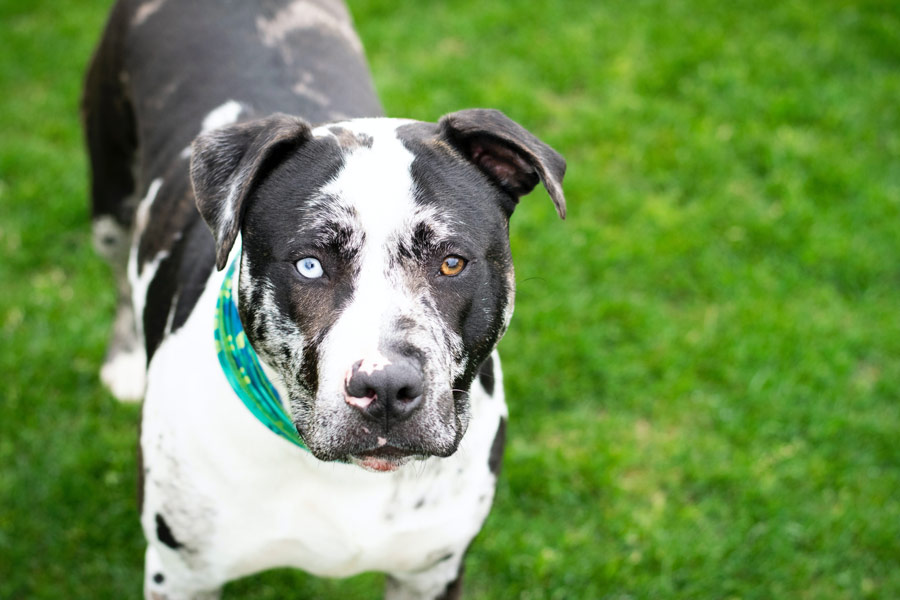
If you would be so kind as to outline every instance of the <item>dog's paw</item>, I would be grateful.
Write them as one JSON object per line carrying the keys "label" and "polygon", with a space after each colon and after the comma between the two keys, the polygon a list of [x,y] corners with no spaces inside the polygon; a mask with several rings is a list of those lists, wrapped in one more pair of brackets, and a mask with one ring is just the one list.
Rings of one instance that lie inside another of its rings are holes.
{"label": "dog's paw", "polygon": [[142,349],[136,349],[129,352],[121,352],[108,356],[100,371],[100,378],[103,383],[120,402],[140,402],[144,396],[146,384],[146,355]]}

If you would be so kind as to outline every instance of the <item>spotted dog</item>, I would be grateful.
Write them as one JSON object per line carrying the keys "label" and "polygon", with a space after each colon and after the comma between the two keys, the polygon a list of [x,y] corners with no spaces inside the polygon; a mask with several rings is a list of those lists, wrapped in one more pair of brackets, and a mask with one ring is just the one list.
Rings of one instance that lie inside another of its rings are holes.
{"label": "spotted dog", "polygon": [[[119,0],[115,5],[87,75],[83,112],[91,163],[95,244],[117,273],[119,306],[101,378],[119,399],[142,400],[140,520],[147,539],[144,590],[146,599],[216,598],[227,581],[266,569],[290,565],[320,576],[343,577],[371,570],[387,573],[386,598],[459,598],[465,553],[489,512],[501,459],[507,413],[496,346],[507,327],[513,310],[514,282],[507,223],[519,199],[542,181],[562,218],[566,211],[561,185],[566,163],[555,151],[497,110],[473,109],[445,115],[436,123],[384,118],[346,7],[333,0],[242,2],[223,0]],[[277,436],[243,397],[273,397],[290,430]],[[241,365],[229,371],[225,361],[243,351],[260,370],[253,379]],[[214,334],[225,306],[234,308],[233,330]]]}

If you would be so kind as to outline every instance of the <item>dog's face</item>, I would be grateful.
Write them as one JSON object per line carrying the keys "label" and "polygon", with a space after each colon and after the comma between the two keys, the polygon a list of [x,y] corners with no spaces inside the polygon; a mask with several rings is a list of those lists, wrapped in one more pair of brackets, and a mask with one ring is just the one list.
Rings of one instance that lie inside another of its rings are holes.
{"label": "dog's face", "polygon": [[239,230],[242,242],[238,305],[248,338],[264,361],[278,371],[288,392],[292,420],[313,454],[323,460],[348,460],[374,470],[393,470],[410,457],[447,456],[455,451],[469,423],[468,393],[479,367],[502,337],[512,312],[514,283],[508,240],[508,219],[518,199],[543,180],[562,217],[565,203],[559,187],[566,166],[558,154],[497,111],[472,110],[445,116],[439,124],[383,119],[356,120],[310,129],[302,121],[279,115],[210,132],[195,141],[191,170],[199,209],[216,237],[218,268],[223,268]]}

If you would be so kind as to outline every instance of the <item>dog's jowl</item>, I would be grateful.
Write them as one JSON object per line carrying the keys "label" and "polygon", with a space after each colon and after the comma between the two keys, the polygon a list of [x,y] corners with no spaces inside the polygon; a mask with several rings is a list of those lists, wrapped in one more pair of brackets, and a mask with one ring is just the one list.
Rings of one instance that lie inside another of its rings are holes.
{"label": "dog's jowl", "polygon": [[329,0],[252,2],[149,0],[117,2],[88,72],[83,109],[93,175],[92,188],[96,246],[112,263],[118,276],[119,309],[101,377],[119,399],[144,400],[141,433],[141,522],[148,541],[144,590],[147,599],[215,598],[226,581],[269,568],[294,565],[316,575],[339,577],[370,571],[385,572],[387,598],[458,598],[464,555],[490,509],[502,453],[506,414],[499,359],[494,349],[513,314],[514,278],[507,233],[509,219],[520,197],[542,182],[561,217],[566,214],[561,184],[566,163],[555,151],[497,110],[473,109],[450,113],[433,123],[383,118],[349,14],[341,3]]}

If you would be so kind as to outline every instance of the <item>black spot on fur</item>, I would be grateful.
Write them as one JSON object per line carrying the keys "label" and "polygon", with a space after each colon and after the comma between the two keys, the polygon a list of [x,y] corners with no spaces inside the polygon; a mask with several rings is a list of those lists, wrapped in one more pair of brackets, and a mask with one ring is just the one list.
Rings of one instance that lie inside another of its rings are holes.
{"label": "black spot on fur", "polygon": [[153,581],[158,584],[162,584],[165,580],[164,574],[160,573],[155,573],[153,577]]}
{"label": "black spot on fur", "polygon": [[506,418],[501,418],[495,437],[493,441],[488,461],[488,465],[492,473],[498,476],[502,461],[503,453],[505,444]]}
{"label": "black spot on fur", "polygon": [[175,305],[171,328],[171,333],[176,332],[187,320],[196,304],[206,287],[206,281],[215,263],[215,251],[212,235],[200,219],[196,219],[188,228],[182,238],[183,243],[179,249],[182,254],[178,274],[178,278],[180,282],[179,294]]}
{"label": "black spot on fur", "polygon": [[156,513],[155,517],[157,538],[163,543],[173,549],[177,550],[183,547],[183,544],[178,541],[174,536],[166,521],[161,514]]}
{"label": "black spot on fur", "polygon": [[425,498],[423,497],[418,500],[414,506],[414,509],[419,509],[423,506],[425,502]]}
{"label": "black spot on fur", "polygon": [[495,387],[493,357],[489,357],[480,366],[478,375],[480,384],[489,395],[493,396]]}

